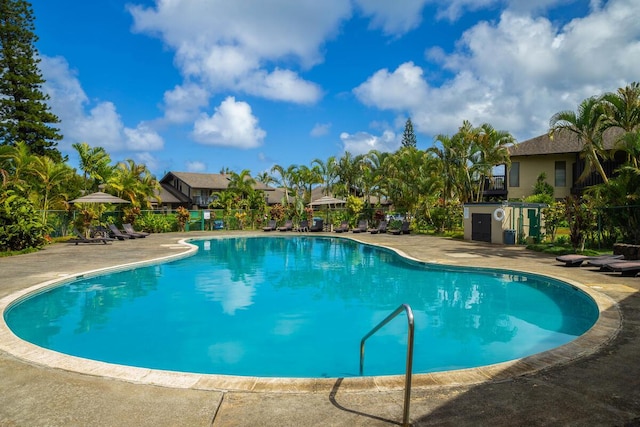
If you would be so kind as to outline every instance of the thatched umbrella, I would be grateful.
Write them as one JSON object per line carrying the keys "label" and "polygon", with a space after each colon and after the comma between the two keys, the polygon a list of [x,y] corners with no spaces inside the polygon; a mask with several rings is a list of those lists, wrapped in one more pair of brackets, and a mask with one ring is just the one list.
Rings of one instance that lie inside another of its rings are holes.
{"label": "thatched umbrella", "polygon": [[346,201],[344,200],[329,196],[322,196],[322,197],[313,201],[308,205],[312,207],[317,206],[326,206],[326,220],[329,224],[329,209],[332,205],[335,209],[336,206],[346,204]]}
{"label": "thatched umbrella", "polygon": [[72,200],[68,203],[100,203],[123,204],[127,204],[131,202],[120,198],[107,193],[101,192],[95,192]]}

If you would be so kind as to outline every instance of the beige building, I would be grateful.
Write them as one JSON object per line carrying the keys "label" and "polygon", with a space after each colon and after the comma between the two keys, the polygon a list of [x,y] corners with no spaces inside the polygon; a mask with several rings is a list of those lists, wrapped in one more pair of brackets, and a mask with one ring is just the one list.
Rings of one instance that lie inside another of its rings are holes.
{"label": "beige building", "polygon": [[[572,194],[581,194],[585,187],[602,183],[601,177],[596,173],[592,173],[583,181],[578,180],[585,168],[585,163],[580,154],[583,145],[572,132],[563,131],[556,134],[553,140],[546,134],[514,145],[509,148],[511,163],[507,175],[507,196],[509,200],[517,200],[531,195],[538,176],[544,172],[546,176],[546,182],[554,187],[554,199],[562,199]],[[603,166],[608,176],[612,176],[615,169],[621,165],[625,159],[619,155],[612,160],[603,162]],[[604,147],[609,150],[613,149],[618,133],[610,132],[605,135]]]}

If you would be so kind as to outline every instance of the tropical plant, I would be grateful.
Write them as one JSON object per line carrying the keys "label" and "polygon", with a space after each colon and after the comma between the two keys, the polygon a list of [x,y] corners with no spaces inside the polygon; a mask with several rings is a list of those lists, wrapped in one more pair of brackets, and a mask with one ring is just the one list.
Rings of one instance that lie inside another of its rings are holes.
{"label": "tropical plant", "polygon": [[43,247],[47,242],[46,238],[47,230],[45,226],[32,203],[13,188],[0,188],[0,251],[21,251],[26,249]]}
{"label": "tropical plant", "polygon": [[176,220],[178,225],[179,231],[184,232],[186,227],[186,225],[190,218],[190,211],[184,207],[181,206],[176,209]]}
{"label": "tropical plant", "polygon": [[83,190],[97,191],[100,184],[107,182],[114,170],[114,168],[110,165],[111,159],[109,155],[103,147],[92,147],[85,142],[72,144],[72,147],[78,152],[80,168],[83,172],[84,180]]}
{"label": "tropical plant", "polygon": [[601,159],[606,159],[608,154],[603,145],[603,125],[606,118],[605,114],[605,110],[602,103],[598,97],[590,97],[581,102],[576,113],[570,110],[555,113],[550,120],[550,125],[549,136],[553,140],[554,136],[560,132],[569,132],[574,134],[583,146],[580,154],[585,160],[586,166],[584,172],[578,179],[583,180],[587,178],[594,170],[601,176],[604,183],[607,183],[609,179],[601,163]]}

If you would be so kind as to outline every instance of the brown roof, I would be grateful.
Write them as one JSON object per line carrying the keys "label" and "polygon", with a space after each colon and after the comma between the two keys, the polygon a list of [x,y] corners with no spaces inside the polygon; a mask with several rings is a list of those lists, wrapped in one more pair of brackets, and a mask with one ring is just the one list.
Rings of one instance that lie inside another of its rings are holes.
{"label": "brown roof", "polygon": [[[577,153],[582,151],[583,143],[579,141],[575,133],[565,130],[555,133],[553,140],[546,134],[533,138],[511,146],[508,149],[511,157],[518,156],[526,156],[556,154]],[[614,146],[621,131],[616,129],[612,129],[609,131],[605,132],[604,141],[604,145],[606,149],[612,149]]]}
{"label": "brown roof", "polygon": [[[172,172],[167,173],[161,181],[165,181],[165,178],[171,174],[184,182],[192,188],[210,189],[217,190],[223,190],[227,188],[229,183],[229,176],[224,174],[211,174],[203,173],[181,172]],[[254,189],[267,191],[273,189],[265,184],[260,182],[255,182]]]}

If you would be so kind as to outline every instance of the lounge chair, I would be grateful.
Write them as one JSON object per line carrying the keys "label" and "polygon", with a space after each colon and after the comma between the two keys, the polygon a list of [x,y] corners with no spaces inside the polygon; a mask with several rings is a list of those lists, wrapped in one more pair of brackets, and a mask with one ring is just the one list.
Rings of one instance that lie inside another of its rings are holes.
{"label": "lounge chair", "polygon": [[360,220],[357,226],[357,227],[352,230],[353,233],[357,233],[366,232],[368,227],[368,223],[367,220]]}
{"label": "lounge chair", "polygon": [[302,220],[298,225],[296,229],[296,231],[301,232],[308,232],[309,230],[309,224],[308,220]]}
{"label": "lounge chair", "polygon": [[323,231],[324,227],[323,220],[321,219],[319,219],[314,222],[314,223],[309,229],[309,231],[314,232],[318,232]]}
{"label": "lounge chair", "polygon": [[120,230],[113,224],[109,224],[108,226],[112,236],[120,240],[133,239],[137,238],[136,237],[132,235],[124,233]]}
{"label": "lounge chair", "polygon": [[[577,254],[568,254],[556,257],[556,260],[563,263],[568,267],[578,267],[582,265],[585,261],[592,265],[602,266],[610,261],[623,258],[623,255],[611,255],[589,256]],[[604,262],[604,264],[599,264],[600,262]]]}
{"label": "lounge chair", "polygon": [[378,227],[367,230],[372,234],[379,234],[386,233],[387,229],[387,225],[388,225],[387,221],[383,220],[379,223]]}
{"label": "lounge chair", "polygon": [[337,233],[349,232],[349,226],[347,221],[342,221],[340,225],[334,230]]}
{"label": "lounge chair", "polygon": [[143,238],[149,235],[150,233],[143,232],[137,231],[134,230],[132,225],[128,223],[124,224],[123,225],[123,229],[125,234],[127,234],[132,235],[136,237]]}
{"label": "lounge chair", "polygon": [[390,233],[396,235],[405,234],[409,234],[410,232],[409,225],[411,224],[407,221],[403,221],[400,228],[398,229],[391,229],[387,231]]}
{"label": "lounge chair", "polygon": [[640,260],[630,260],[628,261],[616,261],[605,265],[603,268],[607,270],[617,272],[621,272],[622,277],[635,277],[640,271]]}
{"label": "lounge chair", "polygon": [[68,240],[67,243],[75,243],[76,246],[80,243],[101,243],[106,244],[111,241],[116,240],[109,237],[93,237],[87,238],[74,227],[74,233],[76,237]]}
{"label": "lounge chair", "polygon": [[293,230],[293,221],[291,220],[287,220],[284,225],[278,228],[278,230],[284,232]]}
{"label": "lounge chair", "polygon": [[268,232],[276,230],[276,224],[277,226],[276,220],[270,220],[267,226],[263,227],[263,231]]}

